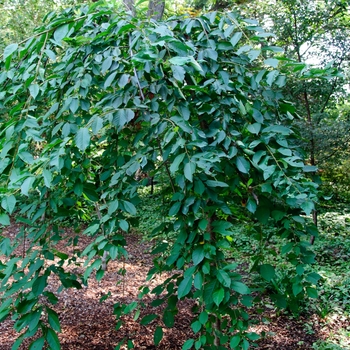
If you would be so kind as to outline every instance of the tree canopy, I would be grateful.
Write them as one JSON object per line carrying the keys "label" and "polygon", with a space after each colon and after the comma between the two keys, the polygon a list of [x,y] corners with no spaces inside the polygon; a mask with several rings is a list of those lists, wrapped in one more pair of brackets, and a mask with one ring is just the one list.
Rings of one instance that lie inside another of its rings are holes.
{"label": "tree canopy", "polygon": [[[315,167],[305,164],[303,151],[298,145],[298,132],[292,125],[295,108],[283,95],[286,79],[279,47],[269,44],[270,33],[264,31],[256,21],[242,18],[237,14],[212,12],[193,19],[186,16],[169,18],[164,21],[141,20],[127,13],[116,12],[98,3],[47,15],[47,25],[38,29],[31,38],[20,44],[10,44],[5,48],[0,64],[1,155],[0,159],[1,203],[0,225],[10,225],[10,216],[24,224],[18,238],[30,240],[22,256],[14,255],[17,240],[1,239],[0,250],[7,258],[0,263],[1,293],[0,321],[13,314],[17,331],[23,331],[15,347],[40,329],[42,334],[31,347],[42,348],[45,342],[53,349],[60,349],[56,333],[60,330],[57,316],[50,306],[57,301],[57,296],[45,289],[50,275],[56,275],[64,288],[81,288],[95,270],[97,279],[102,279],[109,260],[127,256],[124,236],[135,224],[141,182],[135,181],[138,170],[155,175],[162,173],[167,179],[162,185],[168,208],[167,219],[153,232],[153,236],[166,235],[168,240],[160,240],[153,251],[155,257],[149,278],[163,271],[171,272],[171,277],[151,292],[159,297],[159,304],[166,303],[162,319],[167,328],[173,325],[178,300],[189,298],[198,299],[199,306],[191,327],[198,338],[188,340],[183,348],[246,348],[258,336],[248,331],[250,318],[245,309],[252,304],[251,289],[237,269],[238,262],[227,261],[225,254],[236,247],[232,238],[235,222],[244,221],[251,223],[251,235],[261,247],[261,254],[256,255],[251,269],[269,283],[277,277],[280,287],[274,287],[271,298],[277,305],[296,311],[304,296],[317,297],[315,286],[319,277],[307,266],[315,260],[309,248],[308,237],[317,234],[316,226],[304,216],[311,213],[317,200],[317,185],[304,173],[315,172]],[[54,247],[61,238],[60,227],[69,221],[78,230],[85,223],[84,234],[96,237],[93,243],[73,256],[64,255]],[[273,245],[274,235],[286,240],[279,252],[293,268],[286,275],[264,261],[263,247]],[[86,272],[81,276],[67,271],[64,266],[74,262],[79,257],[85,257]],[[117,317],[134,310],[134,305],[114,305]],[[148,315],[140,321],[144,325],[156,319],[158,315]],[[156,338],[161,339],[162,331],[160,327]]]}

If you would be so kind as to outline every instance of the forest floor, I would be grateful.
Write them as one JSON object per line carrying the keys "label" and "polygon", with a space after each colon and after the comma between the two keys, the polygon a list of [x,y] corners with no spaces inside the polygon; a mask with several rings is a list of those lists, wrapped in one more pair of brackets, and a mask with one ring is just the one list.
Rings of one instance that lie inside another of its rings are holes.
{"label": "forest floor", "polygon": [[[163,281],[167,276],[159,276],[154,280],[146,282],[146,276],[152,264],[152,257],[149,252],[152,244],[141,240],[140,235],[129,234],[126,236],[129,255],[126,261],[113,261],[108,266],[108,271],[99,283],[92,275],[89,283],[80,290],[72,289],[64,289],[61,293],[57,294],[59,301],[53,308],[59,315],[62,331],[59,335],[62,350],[112,350],[123,339],[132,339],[135,349],[181,349],[185,340],[194,336],[190,326],[192,317],[191,302],[187,300],[179,302],[179,312],[175,319],[174,327],[169,329],[164,328],[164,337],[157,347],[153,345],[153,334],[157,324],[156,320],[147,326],[143,326],[138,322],[144,314],[151,313],[161,314],[161,307],[155,308],[149,305],[152,299],[152,295],[143,300],[148,306],[142,312],[138,321],[133,320],[132,316],[123,316],[123,325],[117,332],[115,329],[116,319],[113,313],[113,306],[116,302],[125,304],[138,300],[139,287],[147,285],[151,288]],[[257,349],[279,349],[283,350],[310,349],[322,349],[313,345],[321,340],[325,341],[341,328],[350,330],[350,319],[330,318],[322,319],[315,314],[305,315],[296,318],[286,314],[278,313],[274,307],[264,309],[263,313],[255,317],[259,322],[250,330],[258,333],[265,332],[266,336],[259,340]],[[8,318],[0,326],[0,350],[10,350],[17,336],[13,328],[14,321]],[[50,276],[48,289],[56,294],[60,281],[54,276]],[[13,224],[2,233],[12,239],[17,235],[19,227]],[[91,238],[84,236],[80,236],[78,249],[83,249],[91,242]],[[58,250],[71,254],[73,250],[73,246],[68,246],[61,242]],[[76,273],[83,273],[82,267],[76,266],[71,268]],[[29,349],[29,343],[27,339],[19,349]],[[66,230],[66,239],[75,235],[72,231]],[[120,268],[125,268],[127,273],[123,276],[120,272]],[[348,349],[338,346],[323,349]],[[107,299],[101,302],[101,297],[110,295]],[[254,309],[250,313],[254,315]]]}

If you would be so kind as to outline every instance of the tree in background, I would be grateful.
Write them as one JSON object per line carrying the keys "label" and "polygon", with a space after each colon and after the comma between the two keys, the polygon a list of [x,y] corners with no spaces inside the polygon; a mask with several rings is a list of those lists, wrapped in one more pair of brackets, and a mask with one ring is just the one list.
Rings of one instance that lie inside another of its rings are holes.
{"label": "tree in background", "polygon": [[2,0],[0,3],[0,49],[3,50],[6,45],[12,42],[19,42],[27,38],[32,35],[34,28],[41,26],[44,18],[49,12],[61,10],[66,7],[84,2],[85,1],[61,0]]}
{"label": "tree in background", "polygon": [[[349,1],[304,1],[288,0],[269,4],[274,8],[267,17],[272,19],[271,29],[276,35],[276,44],[284,48],[286,56],[298,62],[309,62],[314,64],[314,68],[305,74],[303,66],[293,68],[295,76],[303,76],[303,80],[297,79],[294,83],[288,84],[288,88],[284,91],[288,99],[294,102],[300,117],[298,123],[304,139],[304,148],[308,151],[310,164],[316,165],[322,170],[322,174],[329,193],[329,187],[336,182],[339,185],[332,189],[339,194],[350,185],[346,174],[349,162],[349,150],[348,133],[350,129],[350,120],[346,112],[349,101],[349,86],[346,78],[349,67],[350,36]],[[342,74],[332,74],[332,69],[343,70]],[[339,160],[344,165],[339,167]],[[340,183],[344,185],[339,187]]]}

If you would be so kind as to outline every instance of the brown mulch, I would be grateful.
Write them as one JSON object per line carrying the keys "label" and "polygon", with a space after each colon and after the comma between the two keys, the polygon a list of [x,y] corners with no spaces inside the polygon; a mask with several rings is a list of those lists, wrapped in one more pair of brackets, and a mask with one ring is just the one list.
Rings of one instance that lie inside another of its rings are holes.
{"label": "brown mulch", "polygon": [[[192,315],[191,308],[194,302],[185,300],[179,303],[179,312],[175,319],[175,326],[170,329],[164,328],[164,336],[159,346],[153,346],[153,334],[157,324],[156,321],[144,327],[138,322],[146,313],[155,313],[161,315],[161,307],[155,308],[149,305],[152,297],[147,297],[144,301],[147,306],[142,312],[138,321],[134,321],[132,315],[123,317],[123,324],[119,331],[115,330],[116,319],[113,313],[113,304],[118,303],[128,303],[138,300],[139,286],[148,285],[151,289],[166,279],[167,275],[159,276],[151,281],[146,281],[146,276],[152,264],[152,256],[148,253],[151,247],[150,243],[141,241],[140,237],[135,234],[128,234],[126,238],[129,255],[128,260],[111,262],[103,279],[99,283],[92,275],[87,286],[80,290],[66,289],[58,294],[59,302],[52,307],[59,315],[62,331],[59,335],[62,350],[113,350],[122,339],[133,340],[134,349],[156,349],[163,350],[180,349],[185,340],[194,336],[190,327]],[[274,309],[266,309],[263,314],[258,316],[260,322],[251,329],[257,333],[266,332],[266,337],[259,341],[257,349],[279,349],[283,350],[312,349],[312,344],[321,339],[327,339],[332,331],[344,327],[350,327],[350,320],[334,320],[334,322],[325,322],[315,315],[296,319],[286,315],[276,315]],[[0,350],[10,350],[18,335],[12,328],[14,321],[8,319],[0,324]],[[1,234],[14,239],[19,230],[19,225],[13,225]],[[58,279],[54,276],[50,276],[48,289],[55,293],[59,285]],[[80,237],[77,248],[82,250],[91,242],[91,238],[84,236]],[[69,254],[73,253],[73,247],[60,242],[56,248]],[[69,267],[76,273],[84,272],[81,266]],[[65,234],[68,239],[75,235],[72,230],[66,229]],[[29,343],[27,339],[20,349],[28,349]],[[123,267],[127,271],[124,276],[119,272]],[[101,302],[101,297],[110,294],[108,298]]]}

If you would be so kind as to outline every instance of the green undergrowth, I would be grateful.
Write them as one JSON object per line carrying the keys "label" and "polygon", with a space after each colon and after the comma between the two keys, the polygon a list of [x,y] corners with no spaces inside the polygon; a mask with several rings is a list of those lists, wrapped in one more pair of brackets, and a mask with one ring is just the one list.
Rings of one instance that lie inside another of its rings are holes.
{"label": "green undergrowth", "polygon": [[[349,264],[350,258],[350,212],[345,205],[339,205],[334,209],[326,208],[327,210],[321,208],[318,218],[319,237],[314,242],[313,249],[316,254],[316,259],[311,269],[322,277],[318,283],[318,297],[307,299],[301,311],[307,313],[315,313],[323,319],[326,323],[336,319],[343,321],[349,318],[350,312],[350,268]],[[237,262],[246,272],[247,283],[253,286],[252,290],[265,295],[273,294],[278,288],[283,288],[282,279],[294,267],[286,261],[280,253],[286,242],[283,238],[270,234],[276,229],[272,228],[263,228],[259,223],[239,221],[239,217],[233,220],[234,228],[234,234],[226,239],[234,242],[226,252],[227,259]],[[170,221],[170,218],[165,218],[170,206],[167,196],[161,193],[161,187],[156,188],[155,193],[151,196],[149,187],[145,187],[141,192],[142,201],[139,208],[139,223],[138,232],[146,239],[152,238],[152,231],[162,222],[158,220]],[[349,329],[340,328],[336,333],[332,333],[326,342],[320,340],[313,345],[315,350],[337,350],[349,348]],[[259,255],[264,256],[264,263],[276,266],[276,277],[269,281],[262,279],[258,273],[248,273],[250,269],[254,270],[254,262]],[[160,240],[168,240],[174,237],[174,233],[167,232],[156,236]],[[271,236],[269,240],[259,240],[259,235],[265,238]],[[304,219],[311,221],[311,217]]]}

